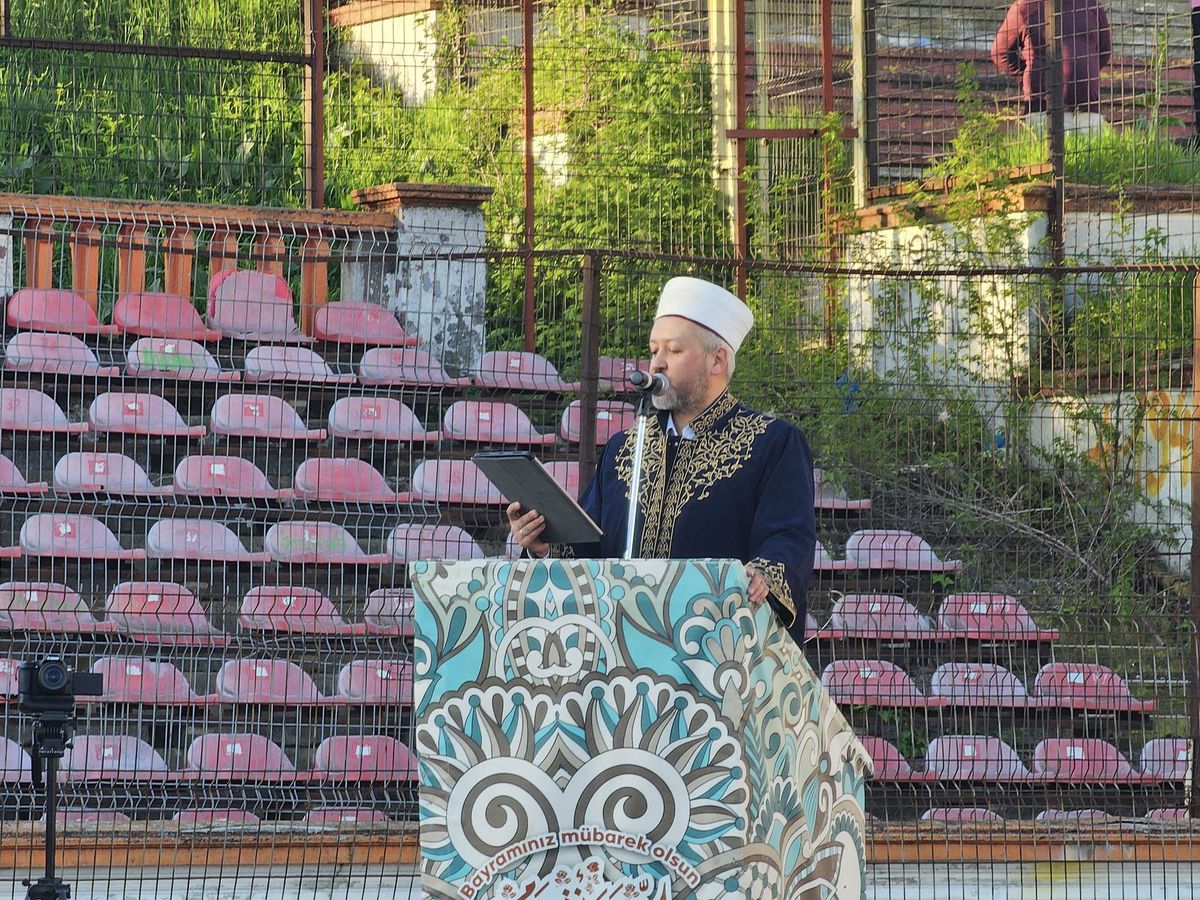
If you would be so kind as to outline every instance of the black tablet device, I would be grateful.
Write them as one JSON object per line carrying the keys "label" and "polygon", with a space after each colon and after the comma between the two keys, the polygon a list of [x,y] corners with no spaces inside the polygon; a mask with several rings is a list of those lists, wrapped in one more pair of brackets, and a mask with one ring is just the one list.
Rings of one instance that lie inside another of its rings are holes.
{"label": "black tablet device", "polygon": [[582,543],[599,541],[603,533],[578,504],[549,473],[536,456],[526,451],[481,451],[473,455],[472,460],[509,501],[518,501],[525,510],[536,509],[544,516],[546,524],[541,536],[544,541],[555,543]]}

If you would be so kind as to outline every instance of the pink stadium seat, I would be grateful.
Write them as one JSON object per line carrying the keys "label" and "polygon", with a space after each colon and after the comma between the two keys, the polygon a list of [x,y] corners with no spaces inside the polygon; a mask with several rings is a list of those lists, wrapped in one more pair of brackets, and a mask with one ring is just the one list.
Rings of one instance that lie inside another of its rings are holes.
{"label": "pink stadium seat", "polygon": [[957,662],[941,664],[933,674],[931,681],[930,696],[943,698],[950,705],[968,707],[1005,708],[1025,708],[1042,706],[1040,701],[1029,697],[1023,684],[1017,676],[1001,665],[990,663]]}
{"label": "pink stadium seat", "polygon": [[293,298],[287,283],[279,276],[271,273],[239,269],[226,269],[214,275],[210,281],[208,295],[208,318],[210,324],[226,336],[254,341],[305,343],[313,340],[299,330],[293,316]]}
{"label": "pink stadium seat", "polygon": [[358,368],[358,381],[366,385],[401,385],[447,387],[458,387],[470,385],[470,379],[452,377],[447,374],[439,361],[425,351],[412,348],[377,347],[367,350],[361,357]]}
{"label": "pink stadium seat", "polygon": [[123,333],[150,337],[209,342],[221,340],[221,332],[206,327],[202,319],[189,298],[162,292],[132,292],[119,295],[113,310],[113,322]]}
{"label": "pink stadium seat", "polygon": [[286,401],[272,395],[258,394],[251,395],[229,394],[217,398],[210,415],[213,434],[237,437],[278,440],[325,440],[326,429],[309,429],[295,410]]}
{"label": "pink stadium seat", "polygon": [[200,736],[191,741],[186,753],[186,768],[181,776],[192,779],[227,781],[294,781],[300,778],[294,765],[281,748],[267,737],[248,733],[214,733]]}
{"label": "pink stadium seat", "polygon": [[95,398],[89,407],[88,420],[93,431],[148,436],[203,437],[207,430],[204,426],[189,426],[170,402],[158,395],[147,393],[112,392],[102,394]]}
{"label": "pink stadium seat", "polygon": [[60,777],[69,780],[130,780],[134,781],[161,780],[172,777],[167,764],[151,745],[136,737],[123,736],[77,735],[63,757],[60,769]]}
{"label": "pink stadium seat", "polygon": [[119,367],[101,365],[94,352],[77,337],[68,334],[33,332],[21,332],[10,339],[5,350],[4,367],[12,371],[82,376],[111,377],[120,375]]}
{"label": "pink stadium seat", "polygon": [[246,355],[243,366],[246,382],[262,382],[266,381],[329,384],[349,384],[355,381],[354,374],[339,374],[334,372],[319,354],[307,347],[269,345],[252,348]]}
{"label": "pink stadium seat", "polygon": [[270,554],[265,552],[252,552],[246,549],[239,537],[222,522],[202,519],[162,519],[151,526],[146,539],[146,555],[150,558],[169,560],[192,560],[252,564],[265,563],[271,560]]}
{"label": "pink stadium seat", "polygon": [[916,708],[943,706],[946,702],[940,698],[926,698],[906,672],[894,663],[882,660],[846,660],[834,660],[827,665],[821,676],[822,683],[837,702],[841,703]]}
{"label": "pink stadium seat", "polygon": [[203,701],[192,689],[185,675],[172,662],[162,662],[140,657],[105,656],[96,660],[92,667],[92,672],[102,675],[104,692],[101,701],[162,705],[191,705]]}
{"label": "pink stadium seat", "polygon": [[327,704],[331,701],[322,695],[309,675],[295,663],[280,659],[232,659],[225,662],[217,673],[215,699],[225,703],[266,704],[293,706]]}
{"label": "pink stadium seat", "polygon": [[846,557],[861,569],[891,569],[909,571],[944,572],[958,571],[962,565],[960,561],[941,561],[924,539],[908,531],[865,529],[854,532],[849,538],[846,547]]}
{"label": "pink stadium seat", "polygon": [[1058,638],[1057,629],[1039,629],[1022,604],[1011,596],[992,593],[962,593],[947,596],[941,604],[938,615],[938,626],[940,631],[973,640],[1052,641]]}
{"label": "pink stadium seat", "polygon": [[213,382],[239,381],[241,377],[240,373],[222,370],[217,360],[199,343],[186,339],[149,337],[138,339],[128,350],[126,356],[126,374],[134,377]]}
{"label": "pink stadium seat", "polygon": [[10,698],[18,696],[18,671],[20,660],[9,657],[0,657],[0,697]]}
{"label": "pink stadium seat", "polygon": [[97,621],[79,593],[67,585],[51,582],[29,581],[11,581],[0,585],[0,628],[11,631],[83,633],[108,633],[116,630],[112,623]]}
{"label": "pink stadium seat", "polygon": [[144,558],[145,552],[139,549],[126,550],[105,524],[94,517],[86,515],[59,513],[42,513],[33,515],[23,524],[20,534],[21,549],[26,556],[72,559],[135,560]]}
{"label": "pink stadium seat", "polygon": [[157,486],[152,483],[144,469],[134,460],[120,453],[83,451],[65,454],[57,463],[54,470],[54,486],[56,491],[68,493],[102,493],[119,495],[164,496],[172,493],[171,485]]}
{"label": "pink stadium seat", "polygon": [[327,738],[318,746],[314,756],[313,777],[322,780],[361,782],[389,782],[414,780],[416,773],[416,759],[407,746],[393,737],[381,735],[337,736]]}
{"label": "pink stadium seat", "polygon": [[929,619],[919,613],[913,605],[900,596],[877,594],[847,594],[838,600],[833,609],[831,622],[834,628],[849,636],[872,639],[889,640],[908,640],[931,639],[934,635]]}
{"label": "pink stadium seat", "polygon": [[650,365],[648,361],[634,358],[624,358],[604,356],[600,356],[598,360],[598,373],[601,386],[615,391],[619,393],[633,391],[628,379],[633,372],[640,371],[649,371]]}
{"label": "pink stadium seat", "polygon": [[0,764],[3,768],[0,772],[0,781],[8,783],[29,783],[32,779],[32,761],[27,751],[16,742],[6,737],[0,737]]}
{"label": "pink stadium seat", "polygon": [[10,327],[26,330],[59,332],[76,334],[105,335],[118,333],[116,326],[100,324],[95,313],[83,297],[68,289],[24,288],[17,291],[7,303],[7,321]]}
{"label": "pink stadium seat", "polygon": [[1125,680],[1107,666],[1083,663],[1048,663],[1040,669],[1035,679],[1031,693],[1042,700],[1043,705],[1081,710],[1151,712],[1158,706],[1155,700],[1139,700],[1135,698]]}
{"label": "pink stadium seat", "polygon": [[340,670],[338,678],[338,692],[340,697],[347,701],[356,703],[401,705],[412,702],[413,684],[413,674],[411,664],[394,660],[384,660],[367,659],[349,662]]}
{"label": "pink stadium seat", "polygon": [[346,623],[328,598],[315,589],[299,586],[260,586],[251,589],[243,598],[239,618],[242,627],[254,630],[266,630],[295,633],[357,635],[366,633],[366,626]]}
{"label": "pink stadium seat", "polygon": [[213,827],[258,825],[262,820],[256,815],[243,809],[222,808],[224,809],[183,810],[174,814],[171,820],[186,828],[208,829]]}
{"label": "pink stadium seat", "polygon": [[366,808],[347,808],[321,807],[313,809],[306,813],[302,820],[303,824],[311,826],[336,827],[382,825],[391,821],[384,811]]}
{"label": "pink stadium seat", "polygon": [[1111,744],[1104,740],[1081,738],[1047,738],[1038,743],[1033,753],[1033,770],[1035,777],[1053,782],[1132,783],[1151,783],[1160,780],[1156,775],[1142,775],[1136,772],[1121,753]]}
{"label": "pink stadium seat", "polygon": [[397,492],[389,485],[382,474],[366,461],[356,458],[313,458],[301,463],[294,476],[295,497],[310,500],[361,503],[397,503],[408,502],[411,498],[407,492]]}
{"label": "pink stadium seat", "polygon": [[380,588],[371,592],[364,607],[363,617],[366,629],[369,633],[395,636],[402,635],[411,635],[413,631],[413,596],[411,590],[402,588]]}
{"label": "pink stadium seat", "polygon": [[275,500],[291,499],[293,495],[292,489],[278,489],[272,486],[267,477],[251,460],[236,456],[224,455],[193,455],[182,458],[175,470],[175,492],[180,495]]}
{"label": "pink stadium seat", "polygon": [[485,554],[476,541],[461,527],[453,525],[429,525],[403,524],[396,527],[388,538],[388,547],[391,560],[396,563],[404,563],[421,559],[451,559],[458,560],[483,558]]}
{"label": "pink stadium seat", "polygon": [[1054,809],[1046,809],[1037,813],[1034,820],[1038,822],[1102,822],[1111,821],[1117,818],[1099,809],[1089,808],[1072,810]]}
{"label": "pink stadium seat", "polygon": [[116,585],[107,596],[105,604],[106,619],[126,635],[138,640],[189,645],[218,645],[227,643],[227,638],[210,624],[200,603],[190,590],[180,584],[158,581],[127,581]]}
{"label": "pink stadium seat", "polygon": [[526,446],[541,446],[554,444],[556,440],[555,434],[539,434],[525,414],[513,404],[497,401],[462,400],[452,403],[446,411],[443,421],[443,433],[446,439],[472,442],[512,444]]}
{"label": "pink stadium seat", "polygon": [[500,492],[483,474],[473,462],[461,460],[426,460],[418,465],[412,476],[412,492],[414,500],[458,504],[481,505],[502,505],[506,502]]}
{"label": "pink stadium seat", "polygon": [[1004,819],[998,814],[985,808],[977,807],[936,807],[928,810],[920,816],[922,821],[946,824],[1003,823]]}
{"label": "pink stadium seat", "polygon": [[1185,808],[1158,808],[1147,811],[1145,818],[1148,820],[1158,822],[1190,822],[1190,816],[1189,811]]}
{"label": "pink stadium seat", "polygon": [[342,343],[397,347],[415,346],[419,338],[407,334],[393,312],[375,303],[348,301],[325,303],[317,309],[314,319],[314,335],[321,340]]}
{"label": "pink stadium seat", "polygon": [[937,781],[936,773],[916,772],[895,745],[879,737],[859,737],[860,741],[874,763],[873,780],[884,782],[914,782]]}
{"label": "pink stadium seat", "polygon": [[341,397],[332,405],[329,418],[329,432],[333,437],[345,439],[414,442],[438,441],[441,437],[441,432],[427,430],[410,408],[399,400],[391,398],[353,397]]}
{"label": "pink stadium seat", "polygon": [[1153,776],[1166,781],[1184,781],[1189,777],[1190,765],[1190,740],[1182,738],[1154,738],[1144,743],[1140,757],[1140,767],[1143,774]]}
{"label": "pink stadium seat", "polygon": [[330,521],[315,522],[282,522],[274,524],[268,529],[264,541],[264,548],[274,560],[281,563],[306,565],[315,564],[382,565],[391,561],[387,554],[366,554],[352,535],[342,526]]}
{"label": "pink stadium seat", "polygon": [[52,398],[43,392],[26,388],[0,388],[0,431],[11,431],[41,433],[81,433],[89,431],[87,423],[71,423],[64,412]]}
{"label": "pink stadium seat", "polygon": [[[595,432],[597,445],[604,445],[613,435],[636,426],[636,409],[632,404],[622,401],[610,401],[597,401],[596,408],[596,425]],[[579,443],[582,418],[582,401],[576,400],[569,404],[563,412],[560,423],[559,434],[563,439],[571,443]]]}
{"label": "pink stadium seat", "polygon": [[20,495],[43,494],[48,490],[48,484],[44,482],[28,482],[21,471],[8,457],[0,454],[0,495]]}
{"label": "pink stadium seat", "polygon": [[861,511],[870,509],[872,505],[871,499],[849,499],[845,489],[825,481],[823,470],[814,467],[814,492],[815,508],[819,510],[830,510]]}
{"label": "pink stadium seat", "polygon": [[568,382],[561,378],[553,365],[545,358],[535,353],[511,351],[490,351],[483,354],[476,369],[475,381],[479,386],[507,389],[546,392],[578,392],[581,388],[580,382]]}
{"label": "pink stadium seat", "polygon": [[1030,773],[1011,746],[999,738],[973,735],[953,735],[936,738],[929,743],[926,752],[925,770],[936,773],[941,780],[953,781],[958,780],[1000,782],[1026,781],[1030,779]]}
{"label": "pink stadium seat", "polygon": [[580,493],[580,463],[573,461],[559,461],[544,462],[544,467],[554,480],[571,496],[577,498]]}
{"label": "pink stadium seat", "polygon": [[[123,812],[112,810],[76,809],[57,810],[56,817],[56,825],[60,828],[71,828],[103,826],[123,826],[131,824],[132,818]],[[45,814],[37,821],[44,824],[46,820]]]}
{"label": "pink stadium seat", "polygon": [[849,560],[837,560],[831,557],[820,541],[816,540],[814,559],[814,572],[839,572],[852,570],[858,568],[856,564]]}

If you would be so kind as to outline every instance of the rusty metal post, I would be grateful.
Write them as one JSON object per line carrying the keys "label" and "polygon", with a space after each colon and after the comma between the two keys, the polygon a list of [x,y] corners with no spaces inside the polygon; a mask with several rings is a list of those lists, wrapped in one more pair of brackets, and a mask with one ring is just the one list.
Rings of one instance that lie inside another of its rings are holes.
{"label": "rusty metal post", "polygon": [[[822,175],[822,201],[820,205],[822,254],[827,265],[835,265],[838,260],[838,249],[833,227],[834,219],[834,179],[830,154],[830,136],[823,132],[819,139],[821,143]],[[821,25],[822,99],[826,122],[834,111],[833,58],[833,0],[821,0]],[[823,337],[826,347],[834,347],[833,323],[836,317],[836,306],[839,301],[835,280],[827,274],[824,279],[825,307]]]}
{"label": "rusty metal post", "polygon": [[[747,292],[747,269],[745,264],[749,257],[749,232],[745,178],[747,165],[746,138],[739,135],[735,141],[735,202],[734,206],[735,226],[734,254],[736,262],[736,284],[738,296],[745,300]],[[735,0],[735,33],[734,37],[735,53],[735,127],[739,133],[747,128],[747,92],[748,80],[747,63],[746,0]]]}
{"label": "rusty metal post", "polygon": [[594,473],[597,459],[596,432],[596,411],[599,382],[600,304],[602,257],[597,252],[589,252],[583,256],[582,275],[582,329],[581,342],[582,372],[581,376],[582,388],[580,400],[580,484],[587,484]]}
{"label": "rusty metal post", "polygon": [[324,0],[307,0],[303,5],[306,62],[306,76],[304,81],[305,181],[305,203],[310,208],[323,208],[325,204],[324,173],[324,90],[325,54],[323,20]]}
{"label": "rusty metal post", "polygon": [[4,37],[12,37],[11,9],[11,0],[0,0],[0,28]]}
{"label": "rusty metal post", "polygon": [[529,352],[534,351],[536,344],[534,243],[535,231],[534,206],[535,199],[533,142],[534,136],[534,0],[522,0],[523,22],[523,101],[524,123],[524,220],[523,237],[524,289],[523,313],[524,349]]}
{"label": "rusty metal post", "polygon": [[1189,614],[1191,629],[1187,668],[1189,732],[1191,739],[1190,777],[1187,787],[1187,804],[1192,818],[1200,817],[1200,794],[1195,790],[1200,783],[1200,414],[1200,332],[1200,271],[1194,274],[1193,299],[1193,351],[1192,390],[1190,407],[1191,437],[1189,472],[1191,480],[1190,507],[1191,541],[1189,571]]}

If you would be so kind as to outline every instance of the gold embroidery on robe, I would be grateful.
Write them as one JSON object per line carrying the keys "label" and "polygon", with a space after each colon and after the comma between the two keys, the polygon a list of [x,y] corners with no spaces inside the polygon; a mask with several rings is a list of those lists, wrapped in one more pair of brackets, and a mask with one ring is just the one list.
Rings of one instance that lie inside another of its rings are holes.
{"label": "gold embroidery on robe", "polygon": [[770,591],[785,609],[791,613],[792,621],[788,625],[794,624],[797,616],[795,602],[786,578],[786,571],[783,563],[771,561],[757,556],[747,564],[758,571],[762,576]]}

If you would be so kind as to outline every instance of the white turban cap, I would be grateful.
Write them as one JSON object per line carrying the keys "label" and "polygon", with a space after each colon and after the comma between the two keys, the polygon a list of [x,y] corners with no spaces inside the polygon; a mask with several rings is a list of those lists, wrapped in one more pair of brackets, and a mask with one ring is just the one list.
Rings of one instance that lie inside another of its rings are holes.
{"label": "white turban cap", "polygon": [[736,352],[754,323],[754,317],[749,307],[731,292],[715,284],[694,277],[680,276],[667,281],[661,292],[655,318],[666,316],[680,316],[705,327],[719,336]]}

